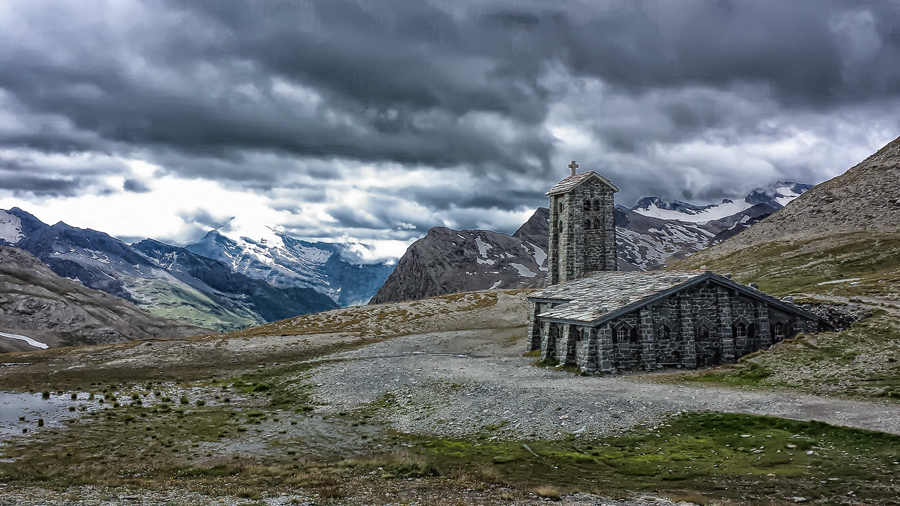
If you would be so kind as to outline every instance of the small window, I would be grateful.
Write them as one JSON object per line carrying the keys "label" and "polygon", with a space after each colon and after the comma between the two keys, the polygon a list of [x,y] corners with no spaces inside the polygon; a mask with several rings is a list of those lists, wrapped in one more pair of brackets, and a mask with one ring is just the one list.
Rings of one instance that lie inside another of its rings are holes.
{"label": "small window", "polygon": [[617,329],[616,334],[616,340],[619,342],[625,342],[627,341],[629,336],[627,335],[629,334],[628,329],[623,326]]}
{"label": "small window", "polygon": [[666,340],[670,339],[671,335],[670,330],[667,326],[664,325],[659,328],[657,332],[657,336],[659,340]]}
{"label": "small window", "polygon": [[558,211],[560,214],[563,213],[563,202],[560,200],[558,204]]}
{"label": "small window", "polygon": [[594,199],[593,202],[593,208],[595,211],[599,211],[600,209],[600,202],[598,199]]}
{"label": "small window", "polygon": [[735,337],[746,337],[747,335],[747,331],[746,326],[742,323],[738,323],[735,327]]}
{"label": "small window", "polygon": [[698,330],[698,340],[708,340],[709,338],[709,329],[704,326],[701,326]]}
{"label": "small window", "polygon": [[586,210],[590,210],[591,206],[591,204],[590,200],[586,199],[583,202],[583,209]]}
{"label": "small window", "polygon": [[601,220],[598,218],[597,217],[594,221],[594,228],[601,229],[602,227],[603,229]]}
{"label": "small window", "polygon": [[785,326],[783,323],[779,322],[775,324],[774,329],[774,337],[778,339],[783,339],[785,336]]}

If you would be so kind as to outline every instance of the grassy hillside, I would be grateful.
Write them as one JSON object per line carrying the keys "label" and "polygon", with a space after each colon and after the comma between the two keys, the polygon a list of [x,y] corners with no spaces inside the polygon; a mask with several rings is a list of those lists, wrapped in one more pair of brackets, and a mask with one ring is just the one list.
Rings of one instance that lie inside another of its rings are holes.
{"label": "grassy hillside", "polygon": [[900,283],[900,142],[899,138],[844,174],[817,186],[757,226],[717,246],[681,261],[673,268],[704,268],[733,275],[741,283],[757,282],[762,290],[776,296],[794,296],[798,302],[867,305],[875,315],[842,332],[800,337],[743,359],[740,364],[709,372],[679,375],[678,380],[718,382],[747,386],[797,388],[807,391],[839,396],[900,398]]}

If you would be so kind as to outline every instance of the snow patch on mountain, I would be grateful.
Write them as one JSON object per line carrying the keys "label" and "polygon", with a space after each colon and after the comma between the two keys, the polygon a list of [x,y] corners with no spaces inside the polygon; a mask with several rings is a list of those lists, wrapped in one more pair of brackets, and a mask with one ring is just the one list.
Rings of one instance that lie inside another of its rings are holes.
{"label": "snow patch on mountain", "polygon": [[537,276],[537,274],[529,269],[525,266],[519,263],[514,263],[514,262],[509,265],[517,270],[519,277],[532,278]]}
{"label": "snow patch on mountain", "polygon": [[0,210],[0,239],[11,245],[15,244],[24,237],[22,230],[21,218],[5,211]]}
{"label": "snow patch on mountain", "polygon": [[633,210],[637,213],[645,216],[665,220],[675,220],[703,224],[737,214],[751,207],[753,205],[746,202],[734,202],[725,198],[719,205],[712,205],[704,209],[697,210],[689,208],[683,209],[670,209],[660,205],[660,201],[653,202],[645,208],[636,206]]}
{"label": "snow patch on mountain", "polygon": [[357,257],[352,250],[354,245],[348,244],[303,241],[290,236],[281,228],[237,223],[233,221],[207,233],[202,239],[186,246],[187,250],[206,257],[225,262],[236,272],[280,286],[311,288],[326,295],[342,306],[365,304],[383,283],[393,269],[390,264],[361,264],[350,259]]}
{"label": "snow patch on mountain", "polygon": [[723,199],[721,203],[700,206],[676,200],[667,201],[657,197],[645,197],[639,200],[630,210],[640,215],[663,220],[674,220],[702,225],[715,221],[724,219],[746,211],[758,204],[766,204],[779,210],[813,186],[789,181],[779,181],[767,186],[754,189],[741,201],[734,201],[730,199]]}

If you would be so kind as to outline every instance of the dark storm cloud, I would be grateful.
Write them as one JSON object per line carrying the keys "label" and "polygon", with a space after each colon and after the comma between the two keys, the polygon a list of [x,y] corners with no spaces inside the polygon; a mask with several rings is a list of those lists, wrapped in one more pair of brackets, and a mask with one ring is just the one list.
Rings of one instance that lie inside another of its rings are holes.
{"label": "dark storm cloud", "polygon": [[126,179],[123,184],[123,189],[128,192],[137,193],[146,193],[151,191],[147,185],[141,181],[133,179]]}
{"label": "dark storm cloud", "polygon": [[[393,230],[402,222],[421,232],[436,218],[395,208],[404,197],[460,223],[474,224],[472,210],[511,211],[543,205],[545,187],[566,174],[558,160],[577,156],[582,165],[616,178],[624,203],[649,192],[671,197],[717,198],[747,191],[754,173],[822,180],[829,153],[794,162],[772,151],[753,164],[754,148],[811,130],[822,139],[871,144],[871,137],[825,126],[826,120],[857,115],[860,129],[881,121],[885,132],[900,127],[887,105],[900,103],[900,8],[896,2],[816,0],[572,1],[315,0],[282,2],[148,0],[140,2],[9,2],[0,19],[0,157],[26,159],[19,151],[64,156],[87,154],[145,160],[183,177],[221,180],[227,187],[268,194],[285,187],[307,203],[326,202],[327,190],[353,177],[359,166],[395,167],[474,176],[481,184],[453,184],[440,177],[431,184],[383,190],[386,200],[333,209],[339,226],[362,230]],[[44,174],[6,172],[2,183],[17,191],[71,196],[97,185],[102,174],[119,173],[128,192],[148,190],[126,167],[101,167],[94,176],[56,159],[40,161]],[[573,149],[551,133],[552,126],[568,122],[589,138]],[[291,210],[302,205],[275,198],[273,208]],[[209,220],[199,216],[191,222],[206,227]]]}
{"label": "dark storm cloud", "polygon": [[204,209],[197,209],[192,211],[179,214],[179,215],[185,222],[203,227],[206,231],[221,227],[229,222],[233,217],[214,216]]}
{"label": "dark storm cloud", "polygon": [[84,180],[75,178],[73,179],[49,178],[31,174],[13,174],[0,172],[0,189],[12,191],[14,195],[21,196],[29,194],[39,197],[50,197],[73,196],[80,194],[82,189],[87,185]]}
{"label": "dark storm cloud", "polygon": [[[866,100],[900,90],[900,26],[893,22],[899,9],[890,3],[790,2],[613,2],[594,5],[530,3],[460,4],[454,11],[424,2],[334,0],[326,2],[149,2],[142,7],[143,21],[128,20],[131,33],[125,34],[102,26],[62,25],[55,12],[31,12],[28,20],[62,29],[59,37],[38,37],[30,51],[15,43],[2,52],[1,86],[30,111],[63,115],[78,128],[124,144],[165,146],[181,152],[224,156],[239,150],[275,150],[313,158],[343,157],[365,161],[391,161],[447,167],[465,164],[487,171],[494,164],[508,170],[523,170],[519,160],[528,154],[548,164],[552,144],[539,130],[547,109],[548,91],[538,83],[544,63],[559,61],[573,74],[595,76],[632,93],[697,84],[720,87],[744,82],[767,86],[787,104],[821,105]],[[505,146],[461,118],[473,113],[496,114],[522,127],[521,135]],[[315,107],[302,111],[277,95],[278,80],[317,95]],[[700,129],[708,118],[694,108],[670,106],[669,113],[676,122]],[[215,168],[199,164],[196,171],[219,174]],[[627,142],[612,142],[628,150]]]}

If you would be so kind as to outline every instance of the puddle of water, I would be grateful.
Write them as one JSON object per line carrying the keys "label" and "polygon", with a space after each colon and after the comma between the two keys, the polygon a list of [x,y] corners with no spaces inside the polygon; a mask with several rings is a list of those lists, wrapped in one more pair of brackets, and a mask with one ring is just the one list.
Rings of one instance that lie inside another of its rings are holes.
{"label": "puddle of water", "polygon": [[[28,433],[49,427],[61,425],[65,420],[76,418],[80,415],[104,407],[93,401],[88,401],[89,394],[82,392],[77,394],[77,398],[73,400],[70,394],[52,395],[45,400],[40,393],[0,392],[0,442],[7,441],[15,435],[23,435],[23,429],[27,429]],[[39,427],[37,422],[43,419],[43,427]],[[74,407],[76,411],[70,411],[70,407]]]}

